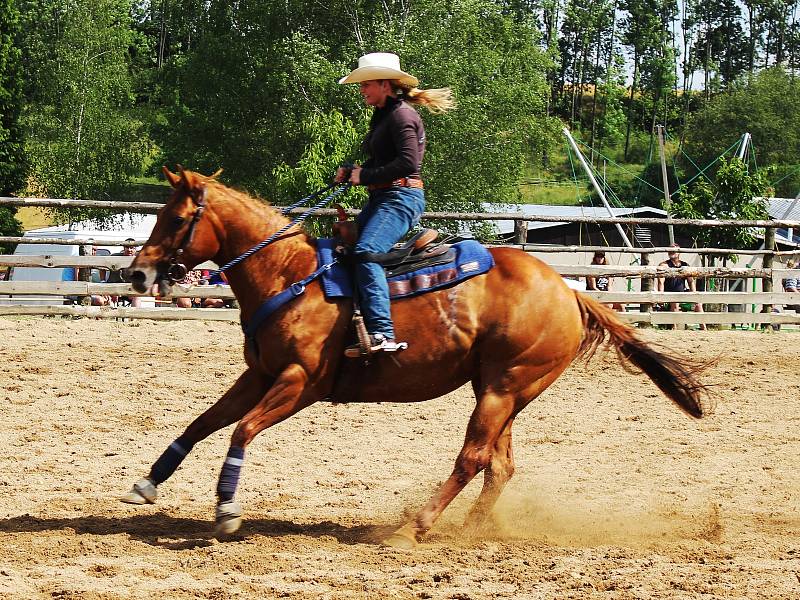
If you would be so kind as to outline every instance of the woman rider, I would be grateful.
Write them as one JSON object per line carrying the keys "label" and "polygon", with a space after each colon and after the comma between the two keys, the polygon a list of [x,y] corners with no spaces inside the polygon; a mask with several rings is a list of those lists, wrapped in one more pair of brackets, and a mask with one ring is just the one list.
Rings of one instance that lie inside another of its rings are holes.
{"label": "woman rider", "polygon": [[[420,116],[411,105],[421,105],[436,113],[445,112],[454,106],[449,88],[423,90],[417,89],[418,79],[400,69],[399,57],[391,53],[373,53],[360,57],[358,68],[340,80],[339,84],[358,83],[365,103],[375,108],[362,149],[370,158],[362,165],[348,170],[341,168],[337,171],[336,181],[368,186],[369,200],[357,218],[360,236],[355,246],[356,266],[355,270],[362,311],[370,340],[369,353],[385,351],[394,352],[407,346],[396,342],[391,314],[388,286],[383,266],[369,260],[369,254],[388,252],[418,221],[425,205],[421,168],[425,147],[425,132]],[[360,356],[360,347],[356,345],[346,349],[347,356]]]}

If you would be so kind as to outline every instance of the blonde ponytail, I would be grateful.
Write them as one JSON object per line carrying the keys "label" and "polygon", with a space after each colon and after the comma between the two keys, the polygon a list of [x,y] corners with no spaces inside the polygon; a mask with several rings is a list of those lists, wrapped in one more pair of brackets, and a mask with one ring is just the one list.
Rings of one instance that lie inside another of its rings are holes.
{"label": "blonde ponytail", "polygon": [[444,113],[454,108],[456,105],[451,89],[447,88],[428,89],[424,90],[404,84],[396,80],[392,80],[391,84],[396,93],[400,94],[405,101],[411,104],[423,106],[433,113],[438,114]]}

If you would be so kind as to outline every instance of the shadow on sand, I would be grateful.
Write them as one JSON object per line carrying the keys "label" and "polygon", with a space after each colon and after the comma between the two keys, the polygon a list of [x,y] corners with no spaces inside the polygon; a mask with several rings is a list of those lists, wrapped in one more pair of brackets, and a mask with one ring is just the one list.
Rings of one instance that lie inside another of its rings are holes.
{"label": "shadow on sand", "polygon": [[[28,515],[0,519],[0,533],[37,533],[71,529],[77,534],[102,535],[126,534],[132,538],[151,545],[177,550],[208,546],[215,543],[212,532],[214,524],[207,520],[174,517],[161,513],[146,515],[135,515],[124,517],[86,516],[70,518],[40,518]],[[395,530],[397,526],[385,525],[366,525],[348,526],[328,521],[316,523],[303,524],[277,519],[246,519],[243,525],[241,533],[225,539],[229,541],[241,540],[253,535],[272,537],[299,535],[320,538],[324,536],[332,537],[344,544],[377,544]]]}

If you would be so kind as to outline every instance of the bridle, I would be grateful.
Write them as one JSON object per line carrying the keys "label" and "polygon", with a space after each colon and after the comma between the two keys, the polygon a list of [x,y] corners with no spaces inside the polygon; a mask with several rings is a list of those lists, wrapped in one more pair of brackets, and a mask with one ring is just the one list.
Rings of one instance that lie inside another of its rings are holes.
{"label": "bridle", "polygon": [[206,208],[206,201],[207,189],[205,184],[198,195],[193,194],[189,194],[196,207],[191,219],[189,226],[179,246],[172,254],[168,260],[169,264],[165,274],[168,281],[173,284],[183,280],[188,275],[188,269],[183,261],[184,254],[188,246],[192,243],[195,233],[196,227]]}

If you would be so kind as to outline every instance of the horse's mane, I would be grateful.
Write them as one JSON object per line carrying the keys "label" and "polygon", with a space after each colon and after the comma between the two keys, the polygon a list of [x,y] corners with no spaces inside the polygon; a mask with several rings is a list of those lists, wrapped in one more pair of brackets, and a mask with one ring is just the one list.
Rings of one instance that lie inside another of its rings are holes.
{"label": "horse's mane", "polygon": [[217,178],[222,169],[210,176],[192,171],[184,170],[178,188],[190,195],[194,195],[202,188],[206,188],[206,197],[213,204],[220,202],[224,205],[237,205],[238,210],[247,216],[247,221],[251,222],[256,221],[281,226],[289,221],[280,212],[278,208],[274,206],[266,200],[240,189],[223,184]]}

